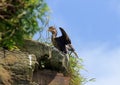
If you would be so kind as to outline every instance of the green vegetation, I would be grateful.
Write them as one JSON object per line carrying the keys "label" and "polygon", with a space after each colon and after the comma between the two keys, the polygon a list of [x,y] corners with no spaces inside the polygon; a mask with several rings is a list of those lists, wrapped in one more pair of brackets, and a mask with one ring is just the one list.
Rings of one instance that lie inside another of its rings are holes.
{"label": "green vegetation", "polygon": [[84,85],[89,82],[95,82],[96,79],[94,78],[89,78],[91,79],[84,77],[82,74],[81,76],[81,72],[80,74],[81,70],[85,71],[85,69],[83,65],[82,66],[83,60],[81,58],[77,58],[73,56],[70,56],[70,59],[69,64],[70,62],[69,70],[69,74],[68,74],[70,77],[70,85]]}
{"label": "green vegetation", "polygon": [[[1,0],[0,3],[0,27],[1,25],[0,32],[0,44],[1,46],[6,48],[9,49],[14,49],[14,48],[17,44],[20,45],[23,43],[24,42],[22,42],[24,38],[32,38],[35,33],[42,30],[42,25],[45,24],[46,20],[46,18],[48,15],[48,13],[49,9],[47,5],[44,1],[45,0]],[[41,22],[41,27],[40,25]],[[38,23],[39,21],[39,25]]]}
{"label": "green vegetation", "polygon": [[70,59],[69,64],[70,62],[69,71],[69,75],[71,79],[70,80],[70,85],[83,85],[84,80],[85,79],[81,76],[80,71],[84,69],[83,68],[82,61],[83,63],[82,59],[76,58],[72,56],[70,56]]}

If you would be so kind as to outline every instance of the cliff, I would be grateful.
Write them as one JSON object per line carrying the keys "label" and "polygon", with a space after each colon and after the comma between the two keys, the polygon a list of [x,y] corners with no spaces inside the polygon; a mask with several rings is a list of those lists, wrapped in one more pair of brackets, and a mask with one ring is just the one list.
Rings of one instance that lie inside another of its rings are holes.
{"label": "cliff", "polygon": [[5,52],[1,47],[0,50],[0,85],[69,85],[69,80],[70,78],[66,76],[67,74],[68,60],[66,56],[57,50],[52,47],[46,45],[42,43],[30,40],[25,40],[24,43],[25,44],[21,47],[17,46],[21,49],[17,50],[19,49],[12,51],[5,50]]}

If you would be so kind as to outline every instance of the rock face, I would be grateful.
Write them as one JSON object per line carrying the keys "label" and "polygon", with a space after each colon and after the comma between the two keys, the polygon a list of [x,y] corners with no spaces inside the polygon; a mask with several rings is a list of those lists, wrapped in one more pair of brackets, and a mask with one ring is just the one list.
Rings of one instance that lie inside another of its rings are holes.
{"label": "rock face", "polygon": [[67,57],[63,54],[59,52],[59,51],[48,46],[39,42],[34,41],[30,40],[26,40],[25,39],[24,44],[21,48],[20,46],[20,50],[10,51],[5,50],[5,55],[2,48],[0,48],[0,85],[69,85],[69,77],[65,77],[63,74],[67,73]]}
{"label": "rock face", "polygon": [[55,71],[48,70],[44,69],[46,70],[40,70],[34,73],[33,77],[33,81],[38,82],[39,85],[69,85],[69,80],[70,78],[69,77],[65,77],[62,73],[59,73]]}
{"label": "rock face", "polygon": [[25,42],[22,48],[21,49],[22,51],[27,52],[31,54],[34,54],[37,58],[37,60],[41,69],[42,67],[53,70],[56,70],[61,72],[65,72],[65,71],[67,68],[68,61],[67,63],[68,60],[67,57],[56,49],[53,48],[42,43],[41,43],[34,41],[29,40],[25,40]]}
{"label": "rock face", "polygon": [[32,56],[32,64],[30,67],[29,55],[30,54],[19,51],[7,51],[6,49],[5,56],[4,58],[4,54],[2,50],[0,50],[0,70],[1,68],[0,73],[0,85],[22,85],[20,84],[28,85],[30,84],[34,69],[35,68],[36,58],[33,54]]}

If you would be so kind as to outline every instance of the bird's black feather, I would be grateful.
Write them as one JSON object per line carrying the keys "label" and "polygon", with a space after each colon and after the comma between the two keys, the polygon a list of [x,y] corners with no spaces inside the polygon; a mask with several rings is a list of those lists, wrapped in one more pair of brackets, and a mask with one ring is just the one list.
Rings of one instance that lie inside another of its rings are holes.
{"label": "bird's black feather", "polygon": [[[50,28],[49,26],[49,30],[52,34],[52,42],[55,47],[59,50],[65,53],[67,53],[67,51],[70,51],[75,53],[75,51],[71,44],[71,41],[69,37],[66,32],[65,32],[63,28],[59,27],[60,30],[62,34],[60,37],[56,37],[57,35],[57,33],[56,28],[55,28],[51,26]],[[77,54],[76,53],[76,55],[77,55]]]}
{"label": "bird's black feather", "polygon": [[61,37],[65,44],[68,45],[66,44],[71,44],[71,41],[67,34],[64,30],[63,28],[59,27],[60,31],[61,31],[62,35]]}

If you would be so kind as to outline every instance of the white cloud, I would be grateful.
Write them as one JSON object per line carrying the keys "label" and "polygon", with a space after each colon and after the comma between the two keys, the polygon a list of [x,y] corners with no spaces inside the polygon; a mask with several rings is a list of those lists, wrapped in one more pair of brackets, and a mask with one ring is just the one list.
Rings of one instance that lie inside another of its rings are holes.
{"label": "white cloud", "polygon": [[88,73],[83,73],[84,75],[88,75],[90,77],[96,78],[96,81],[91,83],[87,83],[86,85],[120,85],[120,81],[119,83],[120,77],[120,47],[117,47],[113,49],[109,49],[110,47],[110,45],[104,44],[98,44],[98,46],[93,46],[93,47],[91,46],[85,47],[85,49],[81,51],[81,55],[84,60],[85,67],[88,71]]}

